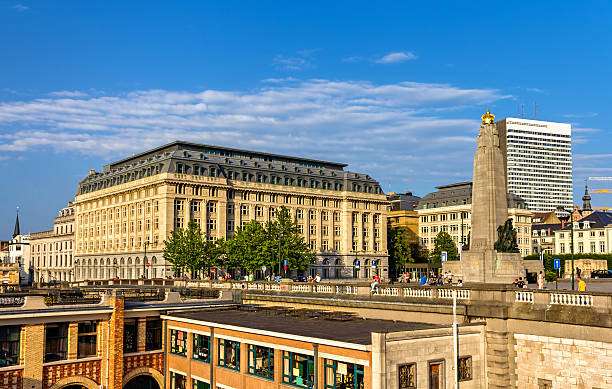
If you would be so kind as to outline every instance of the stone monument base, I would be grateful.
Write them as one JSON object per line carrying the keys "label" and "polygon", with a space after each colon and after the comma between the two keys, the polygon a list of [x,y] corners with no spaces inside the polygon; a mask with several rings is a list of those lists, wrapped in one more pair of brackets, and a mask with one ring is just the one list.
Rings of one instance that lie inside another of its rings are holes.
{"label": "stone monument base", "polygon": [[460,279],[465,283],[497,283],[510,284],[516,279],[520,277],[526,278],[526,269],[521,253],[500,253],[493,249],[488,250],[462,251],[462,259],[459,261],[448,261],[443,264],[442,271],[451,271],[455,280]]}

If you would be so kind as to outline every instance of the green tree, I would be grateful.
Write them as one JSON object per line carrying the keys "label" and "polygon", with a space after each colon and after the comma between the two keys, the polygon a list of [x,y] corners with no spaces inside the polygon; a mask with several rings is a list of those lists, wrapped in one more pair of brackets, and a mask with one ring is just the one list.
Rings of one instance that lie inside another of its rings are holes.
{"label": "green tree", "polygon": [[267,231],[257,220],[252,220],[242,228],[239,228],[231,238],[227,240],[225,245],[226,249],[225,251],[226,257],[223,264],[227,269],[244,268],[250,271],[254,271],[258,269],[263,265],[271,262],[271,256],[269,240]]}
{"label": "green tree", "polygon": [[389,256],[390,261],[394,268],[398,270],[405,266],[406,263],[413,263],[414,259],[408,237],[408,232],[406,227],[398,227],[396,228],[391,228],[389,232],[388,244]]}
{"label": "green tree", "polygon": [[456,246],[451,236],[446,232],[442,231],[438,233],[435,239],[435,245],[433,250],[430,254],[430,260],[434,263],[441,263],[441,253],[446,250],[447,254],[447,260],[458,260],[458,251]]}
{"label": "green tree", "polygon": [[206,241],[203,236],[199,225],[193,221],[190,221],[186,229],[180,228],[172,232],[172,234],[168,239],[164,241],[164,246],[163,257],[171,263],[174,271],[182,273],[189,269],[192,277],[207,264],[208,258],[205,251]]}
{"label": "green tree", "polygon": [[288,209],[283,206],[277,212],[276,220],[267,224],[267,231],[269,240],[268,249],[272,254],[272,262],[268,267],[278,272],[279,261],[287,260],[288,270],[296,270],[303,271],[308,269],[311,264],[315,262],[316,257],[298,230],[297,226],[292,220]]}

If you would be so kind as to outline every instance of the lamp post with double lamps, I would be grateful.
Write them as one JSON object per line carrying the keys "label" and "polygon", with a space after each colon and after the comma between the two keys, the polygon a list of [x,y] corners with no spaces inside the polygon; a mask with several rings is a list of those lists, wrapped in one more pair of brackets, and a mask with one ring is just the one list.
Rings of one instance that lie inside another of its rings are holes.
{"label": "lamp post with double lamps", "polygon": [[575,286],[574,271],[575,271],[574,264],[574,225],[571,217],[573,212],[564,208],[563,206],[558,206],[557,209],[561,211],[569,213],[570,232],[570,236],[571,266],[571,282],[572,290],[575,290]]}

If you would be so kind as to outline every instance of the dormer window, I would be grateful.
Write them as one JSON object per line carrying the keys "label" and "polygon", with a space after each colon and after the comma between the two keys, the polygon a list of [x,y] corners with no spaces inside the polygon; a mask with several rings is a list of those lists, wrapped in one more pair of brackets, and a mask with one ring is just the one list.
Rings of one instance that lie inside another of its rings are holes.
{"label": "dormer window", "polygon": [[590,222],[588,221],[584,221],[583,224],[583,229],[589,229],[590,227]]}

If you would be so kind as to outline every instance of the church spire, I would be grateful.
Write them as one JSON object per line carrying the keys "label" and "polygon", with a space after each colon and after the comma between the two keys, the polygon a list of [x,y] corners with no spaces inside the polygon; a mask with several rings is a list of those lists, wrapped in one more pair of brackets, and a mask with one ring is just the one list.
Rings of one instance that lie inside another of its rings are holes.
{"label": "church spire", "polygon": [[585,193],[583,197],[582,196],[583,203],[582,210],[586,210],[590,211],[592,210],[590,200],[591,202],[591,195],[590,197],[588,190],[588,186],[586,182],[585,184]]}
{"label": "church spire", "polygon": [[17,207],[17,212],[15,226],[14,230],[13,237],[14,238],[19,235],[20,235],[19,216],[18,218],[19,207]]}

